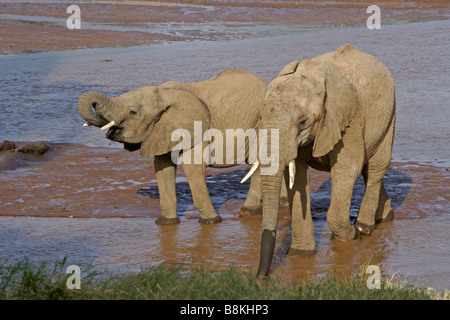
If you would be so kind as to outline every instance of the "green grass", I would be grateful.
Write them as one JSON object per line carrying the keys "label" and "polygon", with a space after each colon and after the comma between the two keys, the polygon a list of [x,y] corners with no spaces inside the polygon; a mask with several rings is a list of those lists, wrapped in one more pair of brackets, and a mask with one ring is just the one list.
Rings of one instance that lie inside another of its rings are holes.
{"label": "green grass", "polygon": [[255,279],[254,275],[242,271],[235,267],[231,267],[224,271],[216,272],[209,271],[207,267],[191,270],[187,270],[180,267],[153,267],[143,268],[140,272],[116,274],[105,277],[94,271],[82,272],[81,279],[81,289],[67,289],[66,281],[70,274],[66,274],[67,267],[65,259],[50,266],[47,262],[37,263],[32,263],[26,258],[21,261],[11,264],[6,261],[0,265],[0,299],[67,300],[117,300],[163,299],[184,300],[202,300],[206,299],[221,300],[235,299],[240,300],[254,300],[337,299],[350,299],[417,300],[443,298],[448,298],[448,293],[443,296],[438,295],[430,296],[425,288],[413,287],[404,283],[396,283],[391,279],[386,280],[382,279],[381,289],[369,290],[366,285],[367,275],[363,273],[340,277],[330,276],[317,279],[305,279],[296,283],[279,277],[272,277],[263,281]]}

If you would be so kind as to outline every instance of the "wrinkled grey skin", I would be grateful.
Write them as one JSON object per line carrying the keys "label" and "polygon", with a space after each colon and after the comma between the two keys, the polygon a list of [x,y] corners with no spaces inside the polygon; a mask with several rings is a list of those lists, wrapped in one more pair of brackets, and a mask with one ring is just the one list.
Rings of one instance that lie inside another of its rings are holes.
{"label": "wrinkled grey skin", "polygon": [[[263,223],[260,264],[256,277],[263,278],[268,274],[274,250],[278,215],[279,192],[286,166],[291,160],[295,160],[296,166],[295,182],[292,189],[288,191],[292,220],[292,242],[289,254],[311,255],[315,252],[314,229],[310,207],[310,192],[308,166],[331,173],[331,203],[326,218],[334,238],[344,240],[359,238],[360,233],[369,234],[374,230],[376,223],[393,219],[393,213],[390,200],[384,188],[382,180],[390,164],[395,124],[395,99],[393,79],[389,71],[379,60],[351,45],[344,45],[334,52],[327,53],[310,60],[290,62],[269,85],[262,113],[262,127],[268,129],[278,129],[280,137],[278,174],[262,177]],[[352,192],[355,181],[362,172],[365,180],[366,190],[355,225],[350,225],[349,212]]]}
{"label": "wrinkled grey skin", "polygon": [[[136,89],[113,98],[108,98],[97,92],[87,92],[79,98],[78,109],[81,117],[90,124],[101,127],[113,120],[117,124],[107,132],[107,139],[125,143],[127,149],[140,149],[141,156],[153,156],[160,197],[161,215],[155,223],[162,224],[178,223],[175,183],[176,164],[172,163],[171,152],[179,141],[171,141],[171,135],[175,129],[187,129],[191,135],[191,143],[181,151],[185,153],[200,141],[194,141],[194,121],[202,121],[202,134],[208,129],[219,129],[225,139],[225,129],[258,129],[260,125],[260,112],[267,87],[266,81],[244,70],[229,69],[208,80],[194,83],[182,83],[170,81],[161,85]],[[200,213],[202,223],[216,223],[222,220],[214,209],[206,186],[206,163],[196,164],[183,164],[183,169],[191,189],[194,202]],[[240,214],[248,215],[262,212],[259,169],[252,179],[248,195]],[[224,165],[214,165],[214,167],[229,167],[236,164],[228,164],[223,160]],[[203,142],[202,151],[207,144]],[[237,149],[234,153],[236,161]]]}

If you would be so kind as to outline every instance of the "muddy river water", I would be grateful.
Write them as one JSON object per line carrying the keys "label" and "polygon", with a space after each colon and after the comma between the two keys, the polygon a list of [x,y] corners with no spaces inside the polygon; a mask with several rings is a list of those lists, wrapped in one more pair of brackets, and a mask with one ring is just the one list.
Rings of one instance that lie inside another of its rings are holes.
{"label": "muddy river water", "polygon": [[[260,33],[256,24],[251,31],[258,36],[235,40],[166,43],[124,48],[89,49],[27,54],[0,55],[1,90],[0,95],[0,140],[15,140],[19,146],[28,141],[46,141],[52,150],[41,156],[4,152],[0,153],[0,259],[12,261],[28,256],[33,260],[53,261],[67,257],[69,264],[79,265],[83,271],[91,261],[95,269],[107,271],[139,270],[141,265],[171,263],[193,266],[206,262],[218,270],[234,264],[255,273],[259,257],[261,216],[242,218],[237,214],[244,201],[249,184],[238,184],[248,167],[242,166],[225,170],[208,169],[208,184],[213,202],[224,222],[216,225],[201,225],[181,168],[177,172],[178,212],[182,223],[170,226],[157,226],[154,222],[159,214],[159,201],[152,161],[121,149],[121,145],[110,142],[98,128],[85,128],[76,108],[77,99],[84,91],[97,90],[111,97],[141,86],[158,84],[168,80],[195,81],[206,79],[227,68],[242,68],[259,75],[269,81],[290,61],[310,58],[336,49],[344,43],[351,43],[379,58],[392,72],[396,83],[397,119],[392,166],[385,178],[387,191],[392,199],[396,217],[394,221],[379,226],[373,235],[351,243],[332,242],[325,216],[330,194],[330,175],[311,170],[312,200],[317,253],[309,258],[286,256],[290,241],[290,221],[287,211],[281,210],[280,225],[272,273],[296,278],[311,274],[357,271],[360,265],[368,262],[381,265],[383,277],[392,275],[438,288],[450,288],[450,217],[449,213],[450,159],[449,137],[450,63],[449,20],[381,25],[381,30],[369,30],[365,26],[342,28],[306,28],[283,27],[280,32]],[[350,214],[355,219],[364,190],[362,181],[357,181]]]}

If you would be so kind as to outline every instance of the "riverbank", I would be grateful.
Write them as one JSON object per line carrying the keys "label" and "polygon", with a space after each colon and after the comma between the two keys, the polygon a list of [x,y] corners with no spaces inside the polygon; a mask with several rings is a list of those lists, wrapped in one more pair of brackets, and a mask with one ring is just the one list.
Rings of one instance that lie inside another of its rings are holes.
{"label": "riverbank", "polygon": [[[0,2],[0,54],[41,52],[91,48],[122,47],[162,43],[194,41],[220,41],[234,39],[246,39],[278,33],[289,33],[300,32],[298,26],[321,28],[336,28],[364,26],[369,15],[365,12],[370,3],[363,1],[265,1],[261,3],[257,1],[243,0],[230,2],[202,0],[203,1],[95,1],[89,2],[75,1],[71,3],[79,6],[81,13],[81,30],[70,30],[65,26],[70,14],[66,13],[68,4],[55,1],[40,3]],[[444,0],[424,1],[391,1],[383,0],[377,2],[382,12],[382,23],[387,24],[439,20],[448,19],[450,12],[450,4]],[[260,31],[246,30],[250,26],[260,26]]]}

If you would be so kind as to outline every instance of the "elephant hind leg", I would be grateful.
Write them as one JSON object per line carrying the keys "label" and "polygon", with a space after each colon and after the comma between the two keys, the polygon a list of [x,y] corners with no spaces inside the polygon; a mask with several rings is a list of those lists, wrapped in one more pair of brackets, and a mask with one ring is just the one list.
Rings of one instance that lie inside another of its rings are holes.
{"label": "elephant hind leg", "polygon": [[374,231],[376,222],[378,223],[392,220],[394,215],[391,205],[391,201],[385,190],[383,183],[383,178],[389,168],[392,150],[393,132],[393,125],[392,125],[376,153],[373,156],[364,167],[362,172],[366,185],[366,189],[355,226],[359,229],[360,233],[366,234],[370,234]]}
{"label": "elephant hind leg", "polygon": [[[362,142],[362,137],[348,135],[349,131],[347,131],[343,138],[335,147],[329,156],[330,160],[331,174],[331,199],[329,208],[327,214],[327,222],[329,227],[332,232],[332,238],[340,240],[346,240],[359,239],[359,232],[355,225],[351,225],[349,213],[353,189],[355,183],[362,170],[364,163],[364,146]],[[344,148],[345,143],[354,148]]]}
{"label": "elephant hind leg", "polygon": [[364,167],[362,172],[364,179],[366,187],[364,197],[362,202],[360,208],[357,220],[354,225],[357,227],[360,233],[368,235],[372,233],[375,229],[375,217],[376,213],[379,209],[380,196],[382,183],[382,178],[384,174],[382,171],[374,172],[369,173],[369,164],[366,164]]}
{"label": "elephant hind leg", "polygon": [[384,174],[380,173],[378,174],[381,178],[374,179],[365,167],[363,171],[363,175],[366,183],[366,190],[355,225],[362,234],[371,234],[375,229],[375,224],[392,220],[394,214],[391,205],[391,201],[385,190],[384,186],[382,182],[382,177]]}
{"label": "elephant hind leg", "polygon": [[382,184],[380,192],[380,196],[379,203],[375,217],[375,223],[377,224],[379,223],[391,221],[394,217],[394,212],[391,206],[391,200],[388,195],[384,187],[384,184]]}

